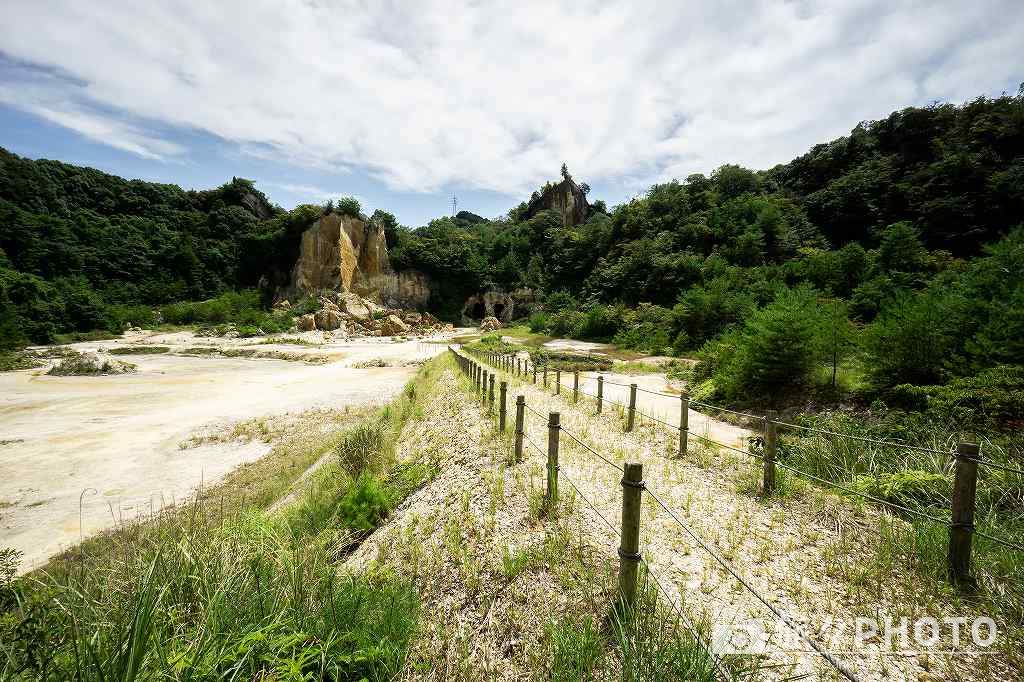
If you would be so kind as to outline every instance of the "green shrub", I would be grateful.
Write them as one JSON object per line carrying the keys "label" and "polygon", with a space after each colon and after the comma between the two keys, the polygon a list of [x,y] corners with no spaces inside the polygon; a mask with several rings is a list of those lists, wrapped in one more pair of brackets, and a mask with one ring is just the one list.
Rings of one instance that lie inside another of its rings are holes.
{"label": "green shrub", "polygon": [[539,334],[548,332],[550,323],[549,316],[543,312],[536,312],[531,314],[528,320],[528,326],[531,332]]}
{"label": "green shrub", "polygon": [[368,531],[376,528],[379,524],[390,512],[392,508],[392,501],[388,493],[378,479],[364,471],[353,483],[341,499],[338,510],[339,516],[343,524],[355,530]]}
{"label": "green shrub", "polygon": [[733,370],[742,385],[769,388],[805,383],[820,356],[818,342],[819,323],[816,297],[811,289],[803,288],[784,292],[771,304],[753,314],[745,324],[741,343],[737,349]]}
{"label": "green shrub", "polygon": [[576,316],[575,326],[571,331],[572,338],[601,340],[613,338],[623,324],[626,310],[623,306],[614,306],[592,305],[587,308],[580,314]]}
{"label": "green shrub", "polygon": [[653,353],[663,353],[667,347],[671,347],[673,318],[672,311],[662,307],[649,304],[640,304],[635,310],[622,310],[621,316],[615,318],[618,329],[613,338],[613,342],[621,347]]}
{"label": "green shrub", "polygon": [[532,363],[540,367],[546,366],[550,369],[560,369],[564,371],[591,371],[608,370],[612,368],[614,364],[613,360],[603,357],[563,351],[552,351],[540,349],[532,349],[530,353]]}
{"label": "green shrub", "polygon": [[887,472],[856,476],[850,484],[854,490],[903,506],[928,506],[933,505],[948,506],[947,501],[950,497],[951,481],[942,474],[918,470],[906,470],[892,473]]}
{"label": "green shrub", "polygon": [[1024,365],[1000,365],[981,371],[974,376],[955,379],[944,385],[920,386],[901,383],[883,394],[890,403],[909,409],[931,412],[936,418],[950,421],[965,426],[973,424],[1008,424],[1024,418]]}

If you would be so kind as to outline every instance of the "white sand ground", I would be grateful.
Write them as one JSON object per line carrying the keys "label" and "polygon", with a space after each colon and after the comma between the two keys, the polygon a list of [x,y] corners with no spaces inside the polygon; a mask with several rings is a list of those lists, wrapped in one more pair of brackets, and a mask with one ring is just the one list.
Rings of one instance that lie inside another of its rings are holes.
{"label": "white sand ground", "polygon": [[[317,408],[383,402],[395,395],[415,370],[414,364],[446,350],[444,343],[374,339],[329,342],[319,346],[255,345],[260,339],[207,339],[182,332],[171,334],[143,334],[117,340],[74,344],[76,350],[100,350],[117,346],[146,344],[170,346],[172,354],[111,356],[137,364],[138,374],[94,377],[45,377],[45,368],[0,374],[0,544],[25,552],[21,571],[30,570],[83,537],[188,496],[201,484],[211,484],[241,464],[263,456],[269,447],[259,441],[209,444],[183,449],[178,445],[199,429],[256,418]],[[264,351],[280,350],[301,355],[322,356],[323,364],[284,360],[179,355],[173,352],[190,346],[249,347]],[[379,360],[388,367],[354,367]]]}

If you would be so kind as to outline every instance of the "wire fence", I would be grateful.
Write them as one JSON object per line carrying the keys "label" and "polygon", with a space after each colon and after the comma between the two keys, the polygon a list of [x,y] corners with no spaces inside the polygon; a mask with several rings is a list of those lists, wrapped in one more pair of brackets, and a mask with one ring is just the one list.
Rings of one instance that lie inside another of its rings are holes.
{"label": "wire fence", "polygon": [[[599,389],[596,395],[580,389],[578,374],[570,387],[561,383],[556,372],[554,390],[559,395],[563,387],[572,390],[572,399],[577,402],[580,394],[596,400],[599,406],[608,403],[622,408],[628,412],[627,430],[632,428],[634,417],[639,415],[680,434],[680,454],[685,454],[687,437],[692,436],[709,445],[725,449],[762,462],[765,468],[766,493],[770,478],[773,486],[776,466],[806,479],[874,503],[884,509],[946,526],[950,531],[950,549],[951,575],[967,570],[969,565],[957,567],[953,540],[967,532],[967,561],[969,557],[970,540],[975,534],[1005,547],[1024,552],[1024,548],[1018,543],[974,529],[973,505],[977,468],[987,464],[1011,474],[1024,476],[1024,471],[994,463],[988,463],[978,458],[976,445],[964,444],[955,452],[848,434],[778,421],[767,415],[757,415],[689,400],[685,397],[643,389],[645,393],[682,400],[681,422],[677,425],[636,409],[636,384],[623,384],[609,381],[598,375]],[[951,506],[951,518],[944,518],[799,469],[777,458],[776,426],[861,442],[944,455],[956,454],[957,484],[954,492],[966,483],[970,489],[970,508],[966,508],[955,494]],[[689,430],[686,415],[692,405],[760,420],[764,429],[761,452],[730,445]],[[687,524],[652,490],[641,482],[640,486],[709,556],[777,617],[797,634],[817,654],[848,680],[857,680],[851,672],[805,633],[793,620],[761,593]],[[617,536],[623,536],[558,463],[558,440],[551,441],[551,430],[564,435],[588,455],[624,474],[623,487],[627,485],[627,465],[616,463],[560,424],[556,412],[547,417],[524,403],[524,417],[527,412],[544,421],[549,428],[549,449],[545,451],[523,432],[523,436],[532,448],[549,459],[549,476],[561,476]],[[601,392],[601,385],[628,387],[631,393],[629,405],[607,398]],[[645,561],[646,567],[662,594],[685,621],[683,614]],[[529,369],[515,364],[512,370],[525,377]],[[627,516],[624,495],[623,524]],[[620,557],[625,557],[620,547]]]}

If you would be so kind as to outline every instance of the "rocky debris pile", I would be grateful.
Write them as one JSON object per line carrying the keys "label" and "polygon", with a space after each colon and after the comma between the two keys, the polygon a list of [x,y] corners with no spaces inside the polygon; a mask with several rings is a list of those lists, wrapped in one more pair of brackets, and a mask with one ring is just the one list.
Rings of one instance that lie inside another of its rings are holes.
{"label": "rocky debris pile", "polygon": [[61,360],[49,370],[47,374],[57,376],[85,376],[127,374],[136,372],[137,366],[131,363],[112,359],[102,358],[96,353],[89,352],[81,353],[68,349]]}
{"label": "rocky debris pile", "polygon": [[319,310],[295,318],[298,331],[312,331],[316,330],[336,332],[346,336],[426,336],[454,329],[451,324],[444,324],[430,314],[385,307],[363,298],[356,294],[348,292],[321,296]]}
{"label": "rocky debris pile", "polygon": [[483,332],[495,331],[502,328],[502,324],[496,317],[491,316],[483,319],[479,328]]}

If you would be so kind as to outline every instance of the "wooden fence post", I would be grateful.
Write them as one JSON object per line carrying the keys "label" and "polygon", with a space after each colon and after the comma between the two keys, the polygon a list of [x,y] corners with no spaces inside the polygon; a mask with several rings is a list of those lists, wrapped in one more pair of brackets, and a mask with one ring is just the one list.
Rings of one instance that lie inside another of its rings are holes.
{"label": "wooden fence post", "polygon": [[560,368],[556,368],[556,380],[555,395],[559,395],[561,386],[560,382],[560,378],[561,372]]}
{"label": "wooden fence post", "polygon": [[532,382],[535,386],[537,383],[537,368],[535,363],[532,363]]}
{"label": "wooden fence post", "polygon": [[486,369],[482,369],[481,380],[481,396],[482,404],[486,406],[487,386],[487,382],[488,372]]}
{"label": "wooden fence post", "polygon": [[630,393],[627,416],[627,422],[625,431],[629,432],[633,430],[635,421],[636,405],[637,384],[634,383],[630,385]]}
{"label": "wooden fence post", "polygon": [[508,385],[507,381],[500,381],[500,388],[499,419],[499,431],[504,432],[506,426],[507,408],[507,389]]}
{"label": "wooden fence post", "polygon": [[680,396],[681,403],[680,407],[679,448],[680,457],[684,457],[687,453],[688,439],[688,425],[689,395],[685,390]]}
{"label": "wooden fence post", "polygon": [[558,471],[560,420],[560,413],[553,412],[549,414],[548,431],[548,451],[546,505],[548,510],[554,510],[558,500]]}
{"label": "wooden fence post", "polygon": [[574,370],[573,396],[573,400],[574,404],[578,403],[579,393],[579,374],[578,370]]}
{"label": "wooden fence post", "polygon": [[971,582],[971,557],[974,529],[974,522],[977,476],[977,464],[980,459],[980,447],[973,443],[960,443],[956,454],[955,471],[951,509],[952,521],[949,530],[948,560],[950,577],[953,582],[960,583]]}
{"label": "wooden fence post", "polygon": [[543,388],[547,389],[548,383],[548,368],[546,364],[545,363],[543,370]]}
{"label": "wooden fence post", "polygon": [[764,456],[763,495],[767,497],[773,494],[776,488],[776,469],[775,465],[777,453],[777,433],[775,421],[776,411],[768,410],[763,422]]}
{"label": "wooden fence post", "polygon": [[604,381],[604,377],[599,375],[597,379],[597,413],[600,414],[602,413],[603,405],[603,389]]}
{"label": "wooden fence post", "polygon": [[638,566],[641,558],[639,551],[639,534],[641,515],[641,495],[644,485],[641,463],[625,463],[623,476],[621,483],[623,489],[621,523],[621,539],[618,555],[620,559],[619,576],[619,593],[622,605],[630,609],[636,604]]}
{"label": "wooden fence post", "polygon": [[523,455],[524,428],[525,414],[525,396],[519,395],[516,399],[516,417],[514,445],[515,461],[518,462],[522,461]]}
{"label": "wooden fence post", "polygon": [[492,372],[489,377],[489,391],[488,396],[489,408],[493,413],[493,409],[495,400],[495,377],[496,373]]}

